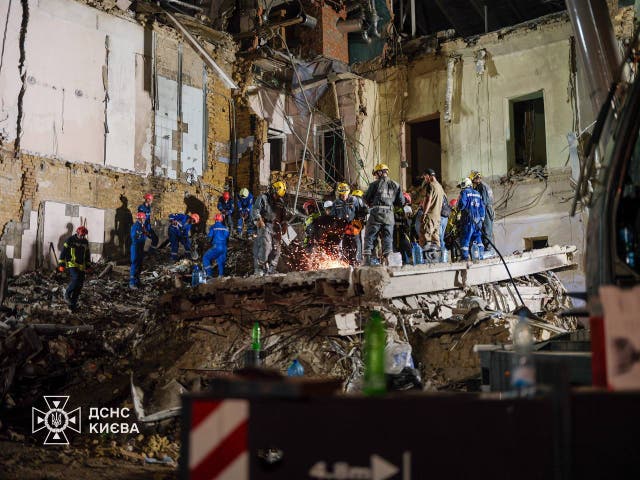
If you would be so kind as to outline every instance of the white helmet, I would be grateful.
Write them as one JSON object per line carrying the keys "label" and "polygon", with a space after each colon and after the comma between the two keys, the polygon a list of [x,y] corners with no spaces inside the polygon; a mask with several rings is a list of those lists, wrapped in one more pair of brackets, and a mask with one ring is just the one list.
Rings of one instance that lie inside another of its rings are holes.
{"label": "white helmet", "polygon": [[412,210],[411,206],[407,205],[406,204],[403,208],[404,213],[409,215],[412,214]]}
{"label": "white helmet", "polygon": [[239,193],[239,196],[242,198],[247,198],[249,194],[249,192],[247,188],[242,188]]}
{"label": "white helmet", "polygon": [[324,201],[323,208],[331,208],[333,206],[333,202],[330,200]]}
{"label": "white helmet", "polygon": [[472,187],[472,182],[468,177],[464,177],[458,185],[458,187],[463,189],[465,188]]}

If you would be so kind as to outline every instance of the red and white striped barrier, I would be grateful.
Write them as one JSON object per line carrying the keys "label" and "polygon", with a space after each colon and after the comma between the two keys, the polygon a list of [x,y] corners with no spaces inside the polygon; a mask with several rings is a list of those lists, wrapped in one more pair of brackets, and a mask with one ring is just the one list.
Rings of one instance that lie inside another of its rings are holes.
{"label": "red and white striped barrier", "polygon": [[188,438],[188,479],[193,480],[249,480],[248,434],[249,400],[233,400],[194,400],[191,407],[191,418]]}

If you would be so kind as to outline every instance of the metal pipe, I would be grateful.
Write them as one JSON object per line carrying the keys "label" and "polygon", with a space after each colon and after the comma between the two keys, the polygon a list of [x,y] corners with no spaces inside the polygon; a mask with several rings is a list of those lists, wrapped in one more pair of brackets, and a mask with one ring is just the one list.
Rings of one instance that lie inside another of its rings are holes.
{"label": "metal pipe", "polygon": [[182,34],[185,40],[200,56],[207,65],[214,70],[223,81],[226,87],[230,89],[238,89],[238,87],[229,76],[215,61],[199,42],[182,24],[174,15],[165,10],[165,14]]}
{"label": "metal pipe", "polygon": [[411,29],[411,36],[412,38],[416,36],[416,15],[415,0],[410,0],[410,7]]}
{"label": "metal pipe", "polygon": [[485,33],[487,33],[489,32],[488,19],[488,7],[485,3],[484,8],[484,19]]}
{"label": "metal pipe", "polygon": [[622,61],[615,37],[609,11],[605,0],[565,0],[575,35],[577,47],[582,59],[589,85],[589,96],[595,112],[599,111],[606,99],[612,83],[617,81]]}
{"label": "metal pipe", "polygon": [[195,5],[183,1],[177,0],[163,0],[163,2],[165,2],[188,8],[197,12],[202,13],[204,12],[204,9]]}
{"label": "metal pipe", "polygon": [[336,28],[343,34],[347,33],[358,32],[362,30],[363,26],[363,20],[360,18],[356,18],[352,19],[345,20],[339,19],[336,24]]}

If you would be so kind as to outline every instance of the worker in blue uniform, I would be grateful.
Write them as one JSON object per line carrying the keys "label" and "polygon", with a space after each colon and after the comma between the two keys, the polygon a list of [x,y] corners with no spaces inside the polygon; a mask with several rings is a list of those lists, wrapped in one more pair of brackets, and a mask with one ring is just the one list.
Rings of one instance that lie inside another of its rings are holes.
{"label": "worker in blue uniform", "polygon": [[234,203],[231,197],[230,192],[226,191],[218,199],[217,207],[219,211],[223,216],[225,225],[230,231],[233,227],[233,222],[232,217],[234,210]]}
{"label": "worker in blue uniform", "polygon": [[199,215],[197,213],[185,214],[179,213],[169,214],[169,222],[168,234],[171,246],[171,259],[175,261],[178,259],[178,254],[179,244],[182,243],[184,247],[186,256],[191,254],[191,247],[190,234],[192,225],[199,223],[200,219]]}
{"label": "worker in blue uniform", "polygon": [[131,239],[130,256],[131,264],[130,271],[129,288],[135,290],[140,287],[140,281],[139,276],[141,271],[143,258],[144,258],[144,246],[147,238],[149,238],[149,234],[145,227],[145,224],[147,216],[145,212],[139,211],[136,216],[136,222],[132,225],[130,235]]}
{"label": "worker in blue uniform", "polygon": [[462,189],[457,204],[458,209],[461,215],[459,226],[460,226],[460,241],[463,260],[469,260],[470,245],[477,244],[478,248],[478,255],[481,260],[484,251],[484,247],[482,241],[482,226],[485,215],[485,208],[483,203],[481,194],[473,189],[472,181],[468,178],[464,178],[458,186]]}
{"label": "worker in blue uniform", "polygon": [[151,222],[152,205],[154,198],[153,194],[147,192],[144,196],[144,202],[139,206],[137,211],[145,213],[144,228],[148,234],[148,236],[151,240],[151,245],[149,249],[149,253],[155,253],[157,248],[159,239],[152,227]]}
{"label": "worker in blue uniform", "polygon": [[203,257],[203,267],[208,277],[213,277],[213,270],[212,261],[217,262],[218,268],[218,277],[224,276],[224,270],[227,253],[227,244],[230,232],[228,228],[223,223],[224,217],[219,213],[215,215],[215,222],[210,228],[207,237],[211,243],[211,248],[206,251]]}
{"label": "worker in blue uniform", "polygon": [[247,188],[242,188],[239,193],[237,202],[238,214],[237,232],[238,236],[242,235],[244,226],[246,223],[247,235],[253,235],[255,232],[255,225],[251,220],[251,216],[254,200],[254,198]]}

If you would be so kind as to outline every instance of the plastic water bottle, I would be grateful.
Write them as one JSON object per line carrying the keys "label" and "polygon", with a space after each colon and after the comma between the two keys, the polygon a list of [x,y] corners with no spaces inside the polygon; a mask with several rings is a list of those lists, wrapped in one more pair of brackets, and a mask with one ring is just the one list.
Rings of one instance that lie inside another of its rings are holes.
{"label": "plastic water bottle", "polygon": [[304,368],[297,359],[294,359],[291,364],[288,368],[287,371],[287,375],[292,377],[297,376],[303,376],[304,374]]}
{"label": "plastic water bottle", "polygon": [[514,359],[514,363],[511,374],[511,383],[514,390],[521,396],[529,396],[535,394],[536,376],[535,366],[532,353],[533,349],[533,337],[524,313],[521,313],[513,333]]}
{"label": "plastic water bottle", "polygon": [[471,258],[474,262],[480,259],[480,250],[479,245],[475,242],[474,242],[471,247]]}
{"label": "plastic water bottle", "polygon": [[370,319],[365,328],[364,361],[365,366],[363,392],[367,395],[380,395],[386,393],[385,358],[386,334],[384,328],[381,313],[378,311],[372,311]]}
{"label": "plastic water bottle", "polygon": [[199,265],[194,265],[192,273],[192,279],[191,283],[192,287],[193,287],[197,286],[200,282],[200,270],[198,266]]}
{"label": "plastic water bottle", "polygon": [[207,276],[205,271],[204,269],[199,271],[199,283],[202,284],[206,284],[207,282]]}
{"label": "plastic water bottle", "polygon": [[412,244],[412,259],[413,265],[424,264],[424,261],[422,249],[418,243],[414,242]]}
{"label": "plastic water bottle", "polygon": [[253,324],[251,336],[252,340],[251,346],[251,350],[256,351],[261,351],[262,347],[261,342],[261,330],[260,326],[258,322],[256,322]]}

